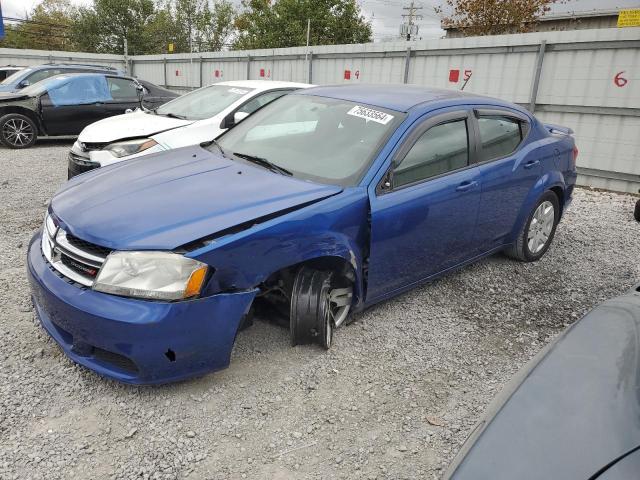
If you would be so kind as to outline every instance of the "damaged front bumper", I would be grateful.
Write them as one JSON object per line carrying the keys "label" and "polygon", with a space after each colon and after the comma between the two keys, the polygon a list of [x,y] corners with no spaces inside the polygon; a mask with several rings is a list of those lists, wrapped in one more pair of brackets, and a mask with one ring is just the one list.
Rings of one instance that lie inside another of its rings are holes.
{"label": "damaged front bumper", "polygon": [[28,271],[34,307],[43,327],[72,360],[102,375],[130,384],[156,384],[173,382],[227,367],[238,327],[243,316],[248,312],[257,290],[215,295],[187,301],[173,302],[156,302],[122,297],[101,293],[72,283],[60,277],[46,262],[40,248],[40,233],[31,240],[28,255]]}

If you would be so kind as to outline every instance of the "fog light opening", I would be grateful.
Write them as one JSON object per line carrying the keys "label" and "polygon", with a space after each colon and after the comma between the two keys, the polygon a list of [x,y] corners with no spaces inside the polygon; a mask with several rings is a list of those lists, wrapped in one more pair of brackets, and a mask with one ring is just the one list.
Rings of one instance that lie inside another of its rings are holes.
{"label": "fog light opening", "polygon": [[176,359],[176,355],[174,351],[170,349],[168,349],[165,353],[165,355],[168,359],[170,362],[174,362]]}

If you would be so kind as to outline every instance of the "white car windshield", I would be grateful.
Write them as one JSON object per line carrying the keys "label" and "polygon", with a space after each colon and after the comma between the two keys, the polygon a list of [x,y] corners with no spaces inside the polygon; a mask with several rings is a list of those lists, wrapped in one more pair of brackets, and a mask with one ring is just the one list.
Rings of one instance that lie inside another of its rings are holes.
{"label": "white car windshield", "polygon": [[202,88],[189,93],[175,99],[163,105],[154,111],[156,114],[189,120],[201,120],[213,117],[242,97],[246,95],[254,89],[248,88],[235,87],[227,85],[213,85],[208,87]]}
{"label": "white car windshield", "polygon": [[[262,108],[219,138],[217,143],[229,157],[232,153],[238,161],[248,161],[304,179],[324,183],[347,186],[358,182],[379,150],[404,117],[403,113],[348,101],[310,95],[290,94]],[[211,144],[210,150],[215,152],[216,146]]]}

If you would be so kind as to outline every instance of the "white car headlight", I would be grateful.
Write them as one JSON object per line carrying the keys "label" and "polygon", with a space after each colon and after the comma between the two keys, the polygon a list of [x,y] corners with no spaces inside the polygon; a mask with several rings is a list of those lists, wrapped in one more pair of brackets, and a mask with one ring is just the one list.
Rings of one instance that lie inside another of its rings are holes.
{"label": "white car headlight", "polygon": [[203,263],[179,254],[168,252],[133,252],[122,251],[110,253],[101,268],[92,289],[102,292],[125,296],[159,300],[176,300],[190,298],[199,294],[204,284],[208,266]]}
{"label": "white car headlight", "polygon": [[104,147],[104,150],[111,152],[112,155],[119,158],[136,154],[155,146],[158,143],[154,140],[149,138],[140,138],[111,144]]}

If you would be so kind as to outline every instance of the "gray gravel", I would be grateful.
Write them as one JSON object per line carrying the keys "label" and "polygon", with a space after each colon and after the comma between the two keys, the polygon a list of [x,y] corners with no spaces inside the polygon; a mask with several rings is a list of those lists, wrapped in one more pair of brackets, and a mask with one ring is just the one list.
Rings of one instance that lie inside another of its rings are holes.
{"label": "gray gravel", "polygon": [[28,151],[0,150],[0,194],[3,230],[0,245],[0,479],[113,479],[360,478],[438,478],[490,401],[515,371],[559,332],[603,299],[624,291],[640,279],[640,225],[632,220],[633,196],[577,190],[574,203],[558,229],[554,245],[543,261],[521,265],[498,255],[360,314],[355,323],[338,331],[331,352],[309,347],[290,348],[286,330],[261,320],[238,336],[230,369],[188,382],[153,388],[128,387],[102,378],[68,360],[38,325],[31,306],[25,272],[25,250],[31,234],[41,223],[47,201],[66,177],[66,156],[70,142],[45,142]]}

